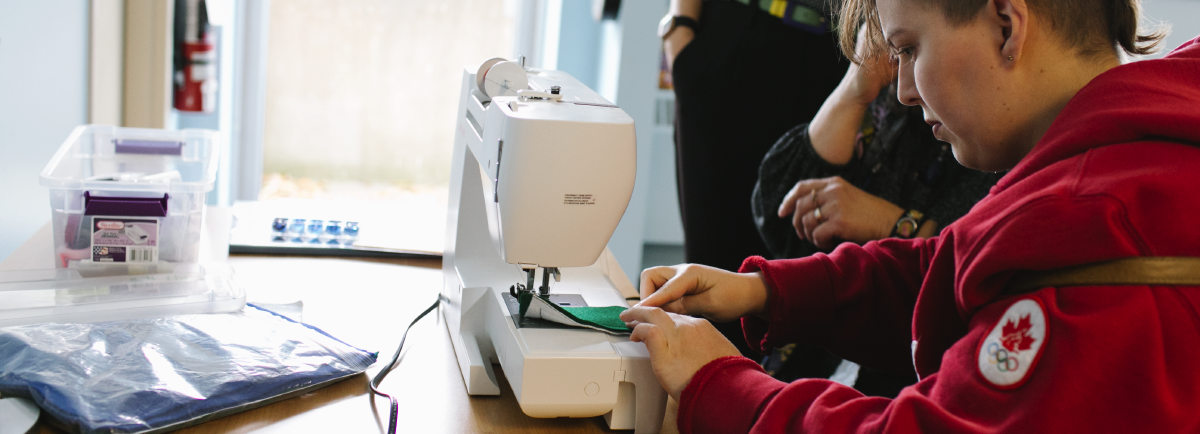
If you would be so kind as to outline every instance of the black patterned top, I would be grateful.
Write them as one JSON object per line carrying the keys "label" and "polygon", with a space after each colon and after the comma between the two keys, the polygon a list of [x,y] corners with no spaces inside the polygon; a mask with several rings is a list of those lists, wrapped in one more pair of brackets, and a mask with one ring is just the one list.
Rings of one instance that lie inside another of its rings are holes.
{"label": "black patterned top", "polygon": [[832,165],[817,154],[808,135],[808,123],[802,124],[789,131],[777,141],[764,157],[752,198],[752,207],[756,225],[767,247],[775,259],[803,257],[821,251],[811,242],[799,239],[794,230],[790,216],[782,219],[777,216],[777,209],[789,190],[800,180],[838,176],[866,192],[886,200],[906,210],[919,210],[943,228],[967,213],[975,203],[982,199],[1003,174],[981,172],[963,167],[954,158],[949,144],[937,140],[923,119],[921,107],[907,107],[898,103],[894,83],[869,106],[852,161],[844,165]]}

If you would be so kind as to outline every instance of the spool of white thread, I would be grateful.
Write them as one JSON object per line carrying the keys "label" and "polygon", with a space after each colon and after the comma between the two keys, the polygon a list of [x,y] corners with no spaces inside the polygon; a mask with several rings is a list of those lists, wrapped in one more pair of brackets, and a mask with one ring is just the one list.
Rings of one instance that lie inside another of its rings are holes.
{"label": "spool of white thread", "polygon": [[483,80],[476,79],[483,85],[479,89],[490,98],[502,96],[515,96],[519,90],[529,89],[528,74],[522,66],[515,62],[503,61],[492,64],[483,72]]}

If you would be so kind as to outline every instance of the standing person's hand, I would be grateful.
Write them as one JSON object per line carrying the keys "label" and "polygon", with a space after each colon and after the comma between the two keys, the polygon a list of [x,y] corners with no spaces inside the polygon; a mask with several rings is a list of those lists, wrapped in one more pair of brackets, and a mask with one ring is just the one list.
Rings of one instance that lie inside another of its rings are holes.
{"label": "standing person's hand", "polygon": [[634,324],[630,340],[634,342],[644,342],[650,354],[653,371],[665,390],[679,403],[681,394],[697,371],[714,360],[728,356],[740,356],[739,350],[706,320],[666,312],[658,308],[638,305],[622,313],[621,318]]}
{"label": "standing person's hand", "polygon": [[803,180],[793,187],[785,197],[778,211],[780,219],[791,215],[798,238],[812,241],[818,248],[829,249],[842,241],[851,241],[860,244],[889,237],[896,222],[904,213],[903,209],[885,200],[865,192],[839,177]]}
{"label": "standing person's hand", "polygon": [[760,273],[735,273],[698,264],[683,264],[674,266],[655,267],[644,270],[641,276],[641,301],[635,307],[657,307],[669,312],[687,315],[700,315],[718,322],[728,322],[751,314],[766,319],[769,291]]}
{"label": "standing person's hand", "polygon": [[[694,39],[695,35],[691,28],[684,27],[678,27],[666,35],[663,41],[668,68],[672,71],[675,59],[683,49],[687,45]],[[703,0],[671,0],[668,14],[672,16],[685,16],[699,22],[701,14]]]}

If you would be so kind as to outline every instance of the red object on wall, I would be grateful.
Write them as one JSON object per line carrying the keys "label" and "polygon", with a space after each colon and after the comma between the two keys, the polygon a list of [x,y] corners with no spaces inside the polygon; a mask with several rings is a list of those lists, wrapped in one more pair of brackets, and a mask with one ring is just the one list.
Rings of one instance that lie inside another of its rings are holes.
{"label": "red object on wall", "polygon": [[214,111],[217,88],[215,61],[216,57],[215,46],[209,41],[191,41],[183,43],[186,65],[182,70],[177,71],[174,103],[177,110],[190,112],[210,112]]}

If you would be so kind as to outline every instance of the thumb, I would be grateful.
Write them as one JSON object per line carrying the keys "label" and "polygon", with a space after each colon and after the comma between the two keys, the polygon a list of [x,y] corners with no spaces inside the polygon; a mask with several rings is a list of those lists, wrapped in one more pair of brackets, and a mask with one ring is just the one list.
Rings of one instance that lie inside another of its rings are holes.
{"label": "thumb", "polygon": [[662,328],[650,323],[643,322],[635,326],[630,336],[630,340],[634,342],[641,342],[645,344],[650,354],[652,360],[657,359],[659,354],[667,352],[668,344]]}

